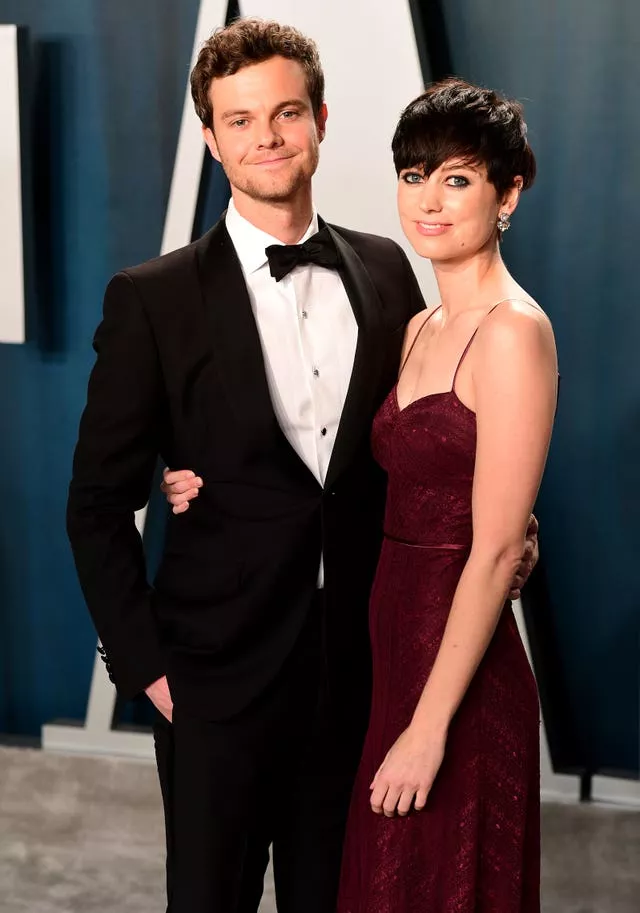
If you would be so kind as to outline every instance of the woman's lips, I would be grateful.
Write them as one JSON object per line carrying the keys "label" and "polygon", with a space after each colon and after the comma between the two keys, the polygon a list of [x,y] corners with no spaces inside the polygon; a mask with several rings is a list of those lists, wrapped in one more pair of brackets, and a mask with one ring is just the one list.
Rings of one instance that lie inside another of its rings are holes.
{"label": "woman's lips", "polygon": [[420,222],[416,222],[417,231],[421,234],[428,237],[438,236],[443,234],[451,227],[451,223],[433,222]]}

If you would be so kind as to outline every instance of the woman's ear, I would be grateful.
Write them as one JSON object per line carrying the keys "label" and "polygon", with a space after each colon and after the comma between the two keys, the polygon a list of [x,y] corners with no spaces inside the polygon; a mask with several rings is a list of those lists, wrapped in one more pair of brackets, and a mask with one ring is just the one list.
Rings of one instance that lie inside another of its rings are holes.
{"label": "woman's ear", "polygon": [[500,205],[500,212],[505,212],[511,215],[515,210],[518,204],[523,185],[523,176],[517,175],[514,179],[513,185],[504,196]]}

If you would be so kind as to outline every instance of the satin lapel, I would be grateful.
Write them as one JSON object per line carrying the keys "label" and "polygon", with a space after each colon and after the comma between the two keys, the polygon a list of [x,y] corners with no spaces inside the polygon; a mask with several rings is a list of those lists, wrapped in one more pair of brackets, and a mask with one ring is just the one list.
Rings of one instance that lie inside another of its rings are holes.
{"label": "satin lapel", "polygon": [[199,251],[200,277],[213,350],[227,397],[240,424],[268,440],[271,436],[278,451],[287,455],[292,469],[317,485],[316,479],[288,441],[281,428],[274,411],[267,380],[261,343],[246,284],[235,250],[222,219],[203,240]]}
{"label": "satin lapel", "polygon": [[340,273],[358,325],[358,335],[353,369],[324,486],[329,489],[347,466],[365,437],[370,434],[373,415],[377,400],[383,362],[386,335],[380,298],[371,278],[358,254],[335,229],[327,225],[341,257]]}

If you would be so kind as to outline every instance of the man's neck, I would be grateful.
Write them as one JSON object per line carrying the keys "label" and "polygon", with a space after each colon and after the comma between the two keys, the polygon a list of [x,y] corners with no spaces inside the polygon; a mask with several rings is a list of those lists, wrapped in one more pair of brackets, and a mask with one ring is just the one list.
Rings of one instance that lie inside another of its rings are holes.
{"label": "man's neck", "polygon": [[311,186],[296,194],[294,198],[286,201],[279,202],[256,200],[232,188],[233,201],[239,214],[257,228],[286,244],[296,244],[303,236],[309,227],[313,214]]}

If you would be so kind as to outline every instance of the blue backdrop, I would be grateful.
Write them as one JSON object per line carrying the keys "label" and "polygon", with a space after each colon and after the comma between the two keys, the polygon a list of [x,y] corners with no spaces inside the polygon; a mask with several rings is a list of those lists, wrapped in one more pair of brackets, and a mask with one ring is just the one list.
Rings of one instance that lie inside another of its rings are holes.
{"label": "blue backdrop", "polygon": [[100,316],[104,285],[114,270],[158,255],[173,164],[197,13],[197,3],[168,0],[62,0],[54,4],[38,0],[0,0],[0,20],[28,26],[30,35],[28,131],[32,145],[36,248],[37,298],[31,303],[30,324],[32,339],[26,346],[0,346],[0,558],[0,730],[16,733],[37,733],[42,723],[56,716],[84,718],[96,638],[80,594],[65,533],[64,512],[72,453],[93,355],[90,342]]}
{"label": "blue backdrop", "polygon": [[[560,409],[551,458],[539,506],[544,563],[549,589],[548,649],[557,648],[572,740],[561,752],[563,762],[589,769],[638,770],[637,625],[640,584],[635,573],[637,497],[635,490],[640,441],[640,375],[637,364],[640,316],[635,305],[636,274],[632,249],[640,228],[632,201],[639,198],[640,182],[633,158],[640,142],[640,116],[633,96],[640,81],[640,11],[619,0],[541,0],[517,4],[495,0],[489,14],[483,0],[411,1],[417,21],[425,26],[424,56],[434,73],[453,72],[523,98],[541,173],[535,187],[523,198],[504,250],[519,279],[549,311],[556,329],[563,377]],[[34,297],[30,305],[30,343],[0,350],[0,732],[34,734],[51,717],[84,717],[95,639],[77,584],[64,529],[64,508],[72,454],[105,283],[115,270],[158,254],[199,2],[193,0],[0,0],[0,21],[21,23],[30,29],[28,130],[32,157],[35,242]],[[208,181],[202,227],[217,215],[222,197],[215,174]]]}

